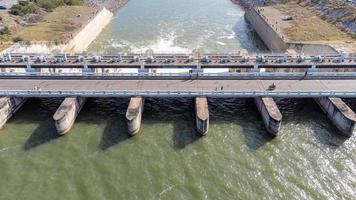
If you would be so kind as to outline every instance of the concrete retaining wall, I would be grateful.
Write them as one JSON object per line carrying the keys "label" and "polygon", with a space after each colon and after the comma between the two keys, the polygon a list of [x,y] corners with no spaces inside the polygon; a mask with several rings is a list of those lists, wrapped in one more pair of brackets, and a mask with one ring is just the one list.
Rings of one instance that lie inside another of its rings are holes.
{"label": "concrete retaining wall", "polygon": [[2,128],[15,112],[25,103],[27,99],[26,98],[16,97],[0,97],[0,128]]}
{"label": "concrete retaining wall", "polygon": [[355,131],[356,117],[355,113],[339,98],[333,97],[325,97],[321,98],[314,98],[317,103],[332,122],[338,129],[342,134],[350,137],[353,133]]}
{"label": "concrete retaining wall", "polygon": [[70,130],[74,123],[76,118],[86,101],[86,98],[80,97],[69,97],[65,99],[57,110],[53,117],[53,118],[55,122],[55,126],[59,135],[63,135],[70,131]]}
{"label": "concrete retaining wall", "polygon": [[276,136],[280,128],[282,119],[282,115],[279,110],[274,100],[270,97],[259,97],[254,99],[257,107],[261,114],[263,121],[268,132],[273,135]]}
{"label": "concrete retaining wall", "polygon": [[256,10],[255,8],[250,8],[246,10],[245,19],[251,24],[252,28],[257,32],[260,37],[271,51],[276,52],[283,52],[287,50],[288,46],[280,36],[276,33]]}
{"label": "concrete retaining wall", "polygon": [[108,24],[109,24],[114,14],[105,8],[103,8],[93,19],[93,20],[86,25],[78,34],[63,47],[62,48],[63,51],[68,52],[82,52],[86,50],[89,45],[90,45],[106,26]]}
{"label": "concrete retaining wall", "polygon": [[132,97],[130,100],[130,101],[126,114],[126,118],[128,130],[128,133],[133,136],[134,135],[136,135],[139,131],[140,129],[142,116],[144,104],[144,99],[141,97]]}

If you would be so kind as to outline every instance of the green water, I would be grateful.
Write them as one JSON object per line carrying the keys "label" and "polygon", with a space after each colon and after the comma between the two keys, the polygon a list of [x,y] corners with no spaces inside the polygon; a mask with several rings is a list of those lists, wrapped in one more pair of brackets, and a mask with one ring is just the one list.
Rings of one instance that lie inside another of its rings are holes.
{"label": "green water", "polygon": [[[51,199],[165,199],[169,200],[190,199],[356,199],[356,141],[355,136],[348,139],[337,135],[336,131],[324,114],[312,100],[278,100],[278,104],[284,117],[279,137],[271,138],[267,134],[260,116],[251,99],[209,99],[210,119],[210,129],[207,137],[199,137],[195,131],[193,99],[147,99],[140,133],[136,137],[129,138],[126,132],[124,116],[129,99],[92,99],[88,100],[68,135],[58,138],[51,119],[62,99],[30,99],[10,120],[0,132],[0,199],[24,199],[28,200]],[[245,48],[251,51],[266,50],[243,19],[243,10],[228,0],[130,0],[127,6],[117,13],[112,23],[91,47],[91,51],[144,51],[146,47],[159,51],[189,51],[194,50],[227,52]],[[349,105],[356,111],[356,101],[348,101]]]}
{"label": "green water", "polygon": [[118,12],[114,16],[112,23],[108,25],[98,39],[91,44],[89,51],[106,52],[135,52],[142,53],[151,48],[154,52],[173,53],[171,52],[184,53],[189,53],[195,50],[202,52],[218,52],[223,53],[232,52],[236,52],[243,48],[249,51],[264,51],[266,48],[256,34],[245,21],[244,16],[244,11],[240,7],[228,0],[130,0],[128,4]]}
{"label": "green water", "polygon": [[[51,119],[60,101],[55,99],[31,99],[10,121],[0,133],[0,170],[2,175],[0,186],[0,199],[289,199],[353,199],[355,195],[356,180],[355,137],[347,138],[337,136],[333,127],[325,116],[312,100],[278,100],[284,118],[283,126],[278,137],[272,138],[267,135],[260,117],[251,99],[210,99],[210,131],[206,137],[199,137],[194,130],[194,107],[192,99],[147,99],[143,116],[142,131],[136,136],[131,138],[127,136],[123,117],[129,99],[90,99],[83,109],[70,133],[63,137],[57,137]],[[351,107],[356,110],[356,103],[350,102]]]}

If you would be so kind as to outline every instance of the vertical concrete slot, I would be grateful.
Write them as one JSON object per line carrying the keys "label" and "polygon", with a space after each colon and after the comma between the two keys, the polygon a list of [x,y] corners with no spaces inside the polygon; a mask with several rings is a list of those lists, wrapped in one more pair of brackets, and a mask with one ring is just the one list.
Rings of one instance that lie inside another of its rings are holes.
{"label": "vertical concrete slot", "polygon": [[140,129],[142,116],[144,103],[144,99],[141,97],[132,97],[130,100],[127,110],[126,114],[126,118],[128,130],[128,132],[131,136],[136,135],[139,131]]}
{"label": "vertical concrete slot", "polygon": [[208,133],[209,125],[209,117],[208,102],[206,97],[196,97],[195,100],[196,121],[196,126],[197,130],[200,134],[205,135]]}
{"label": "vertical concrete slot", "polygon": [[80,97],[69,97],[64,100],[55,113],[53,117],[53,118],[55,122],[55,126],[59,135],[63,135],[70,131],[70,130],[74,123],[76,118],[86,101],[86,98]]}
{"label": "vertical concrete slot", "polygon": [[278,132],[280,128],[282,119],[282,115],[279,110],[273,98],[269,97],[258,97],[254,99],[256,105],[262,116],[263,121],[268,132],[274,136],[277,136]]}
{"label": "vertical concrete slot", "polygon": [[321,98],[316,98],[314,99],[320,107],[332,122],[342,134],[349,137],[352,136],[353,132],[355,131],[356,117],[355,113],[351,110],[351,108],[344,103],[341,98],[335,97],[323,97]]}
{"label": "vertical concrete slot", "polygon": [[2,128],[15,112],[25,103],[27,99],[26,98],[18,97],[0,97],[0,128]]}

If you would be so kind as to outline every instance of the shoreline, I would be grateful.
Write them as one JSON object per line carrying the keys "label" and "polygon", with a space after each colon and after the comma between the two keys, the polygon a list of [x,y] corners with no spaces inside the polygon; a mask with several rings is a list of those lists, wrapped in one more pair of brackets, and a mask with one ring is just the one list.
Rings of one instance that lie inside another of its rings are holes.
{"label": "shoreline", "polygon": [[[3,47],[2,52],[7,52],[24,53],[28,52],[47,53],[60,52],[69,51],[69,53],[76,53],[85,51],[91,43],[92,43],[111,20],[114,14],[113,13],[118,11],[121,8],[127,4],[128,0],[106,0],[102,1],[94,0],[85,0],[85,7],[93,9],[96,9],[94,16],[89,16],[88,20],[78,25],[80,27],[66,32],[66,37],[58,39],[54,38],[45,40],[35,40],[31,39],[27,41],[19,42],[10,42],[6,43],[7,47]],[[82,31],[89,30],[90,28],[90,36]],[[42,20],[38,23],[45,23],[46,20]],[[29,27],[24,27],[23,30],[24,30]],[[53,12],[51,12],[46,15],[49,15]],[[72,6],[68,6],[69,9]],[[86,39],[88,41],[82,41]],[[34,33],[35,31],[31,31]]]}
{"label": "shoreline", "polygon": [[[328,20],[333,14],[329,16],[324,16],[328,14],[318,10],[317,9],[317,5],[307,2],[303,4],[299,3],[283,2],[271,2],[263,3],[258,0],[249,1],[241,0],[230,0],[245,9],[245,17],[246,19],[271,51],[278,52],[288,51],[289,52],[303,52],[304,48],[312,51],[317,54],[318,51],[331,53],[333,52],[337,54],[341,51],[351,54],[355,54],[356,52],[355,48],[353,47],[355,43],[355,32],[353,32],[347,28]],[[327,30],[335,30],[329,32],[317,31],[322,30],[323,26],[319,29],[307,28],[317,26],[323,23],[331,28]],[[288,16],[288,12],[290,12],[290,16],[293,16],[291,21],[286,21],[282,20],[283,17]],[[311,16],[310,20],[305,21],[302,16]],[[271,10],[267,15],[261,13],[273,9],[278,9],[272,12]],[[309,32],[314,34],[312,39],[308,36]],[[316,17],[320,22],[314,25],[316,26],[310,25],[317,21]],[[301,26],[301,28],[295,28],[295,26]],[[312,4],[309,9],[308,4]],[[329,2],[329,5],[334,4]]]}

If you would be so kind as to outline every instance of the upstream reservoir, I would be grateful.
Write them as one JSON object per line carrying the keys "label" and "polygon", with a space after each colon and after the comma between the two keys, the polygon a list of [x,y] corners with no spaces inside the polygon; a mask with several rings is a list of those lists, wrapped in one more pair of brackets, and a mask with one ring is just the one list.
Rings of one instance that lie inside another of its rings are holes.
{"label": "upstream reservoir", "polygon": [[[66,136],[58,137],[54,125],[52,117],[63,99],[29,99],[0,131],[0,169],[2,176],[0,183],[0,199],[167,199],[171,200],[180,199],[353,199],[356,195],[356,142],[355,135],[350,138],[340,137],[327,117],[312,99],[276,99],[283,116],[282,127],[277,138],[273,138],[268,135],[258,111],[252,99],[209,99],[210,126],[208,135],[202,137],[195,131],[194,100],[190,99],[173,98],[169,99],[146,98],[140,133],[133,137],[129,137],[125,122],[125,113],[130,99],[118,98],[90,98],[84,106],[71,130]],[[190,52],[196,49],[202,52],[236,52],[243,48],[249,51],[266,51],[265,47],[245,21],[243,9],[228,0],[130,0],[128,4],[115,14],[113,21],[90,47],[90,52],[123,52],[128,51],[143,52],[147,49],[152,49],[156,52]],[[356,106],[355,100],[345,100],[355,112]]]}

